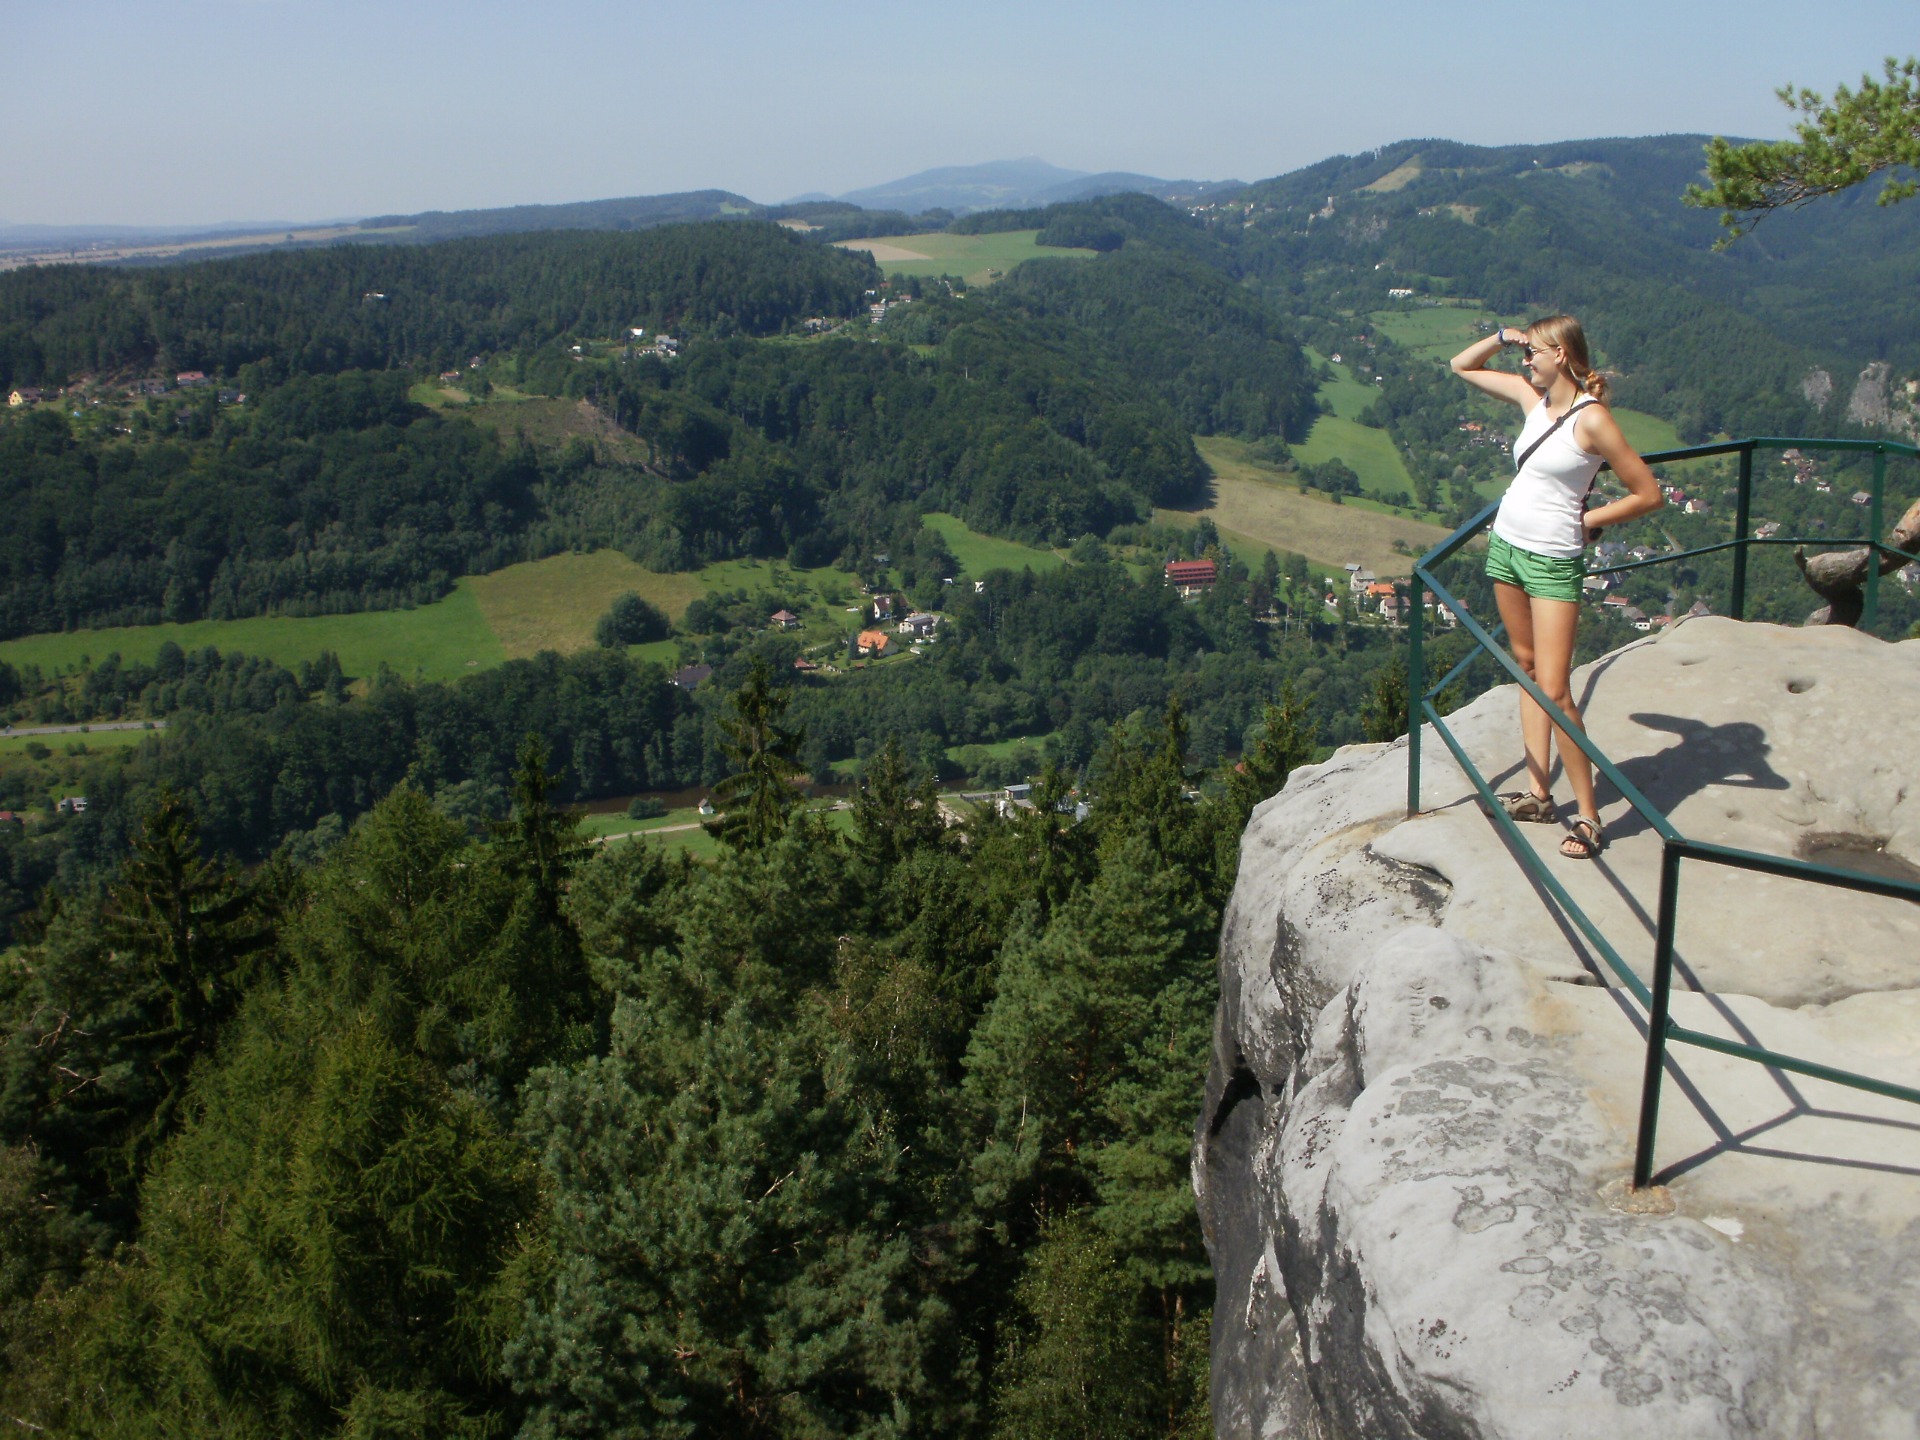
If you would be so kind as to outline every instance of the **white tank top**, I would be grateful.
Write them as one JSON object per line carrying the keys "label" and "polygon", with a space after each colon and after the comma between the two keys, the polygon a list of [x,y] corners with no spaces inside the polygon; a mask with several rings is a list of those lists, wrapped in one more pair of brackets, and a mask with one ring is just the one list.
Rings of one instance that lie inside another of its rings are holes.
{"label": "white tank top", "polygon": [[[1575,437],[1578,415],[1549,435],[1528,458],[1503,497],[1492,526],[1494,533],[1521,550],[1557,558],[1578,557],[1584,549],[1584,502],[1603,459],[1581,447]],[[1513,454],[1522,455],[1552,425],[1544,398],[1526,414],[1522,430],[1513,443]]]}

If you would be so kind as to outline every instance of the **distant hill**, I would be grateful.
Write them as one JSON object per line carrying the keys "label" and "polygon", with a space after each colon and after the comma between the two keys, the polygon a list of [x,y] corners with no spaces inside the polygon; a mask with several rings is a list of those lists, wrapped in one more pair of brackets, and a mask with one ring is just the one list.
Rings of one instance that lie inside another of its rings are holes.
{"label": "distant hill", "polygon": [[1920,204],[1883,208],[1875,203],[1875,186],[1862,186],[1797,212],[1777,213],[1726,252],[1712,250],[1722,231],[1715,214],[1682,205],[1684,187],[1702,177],[1703,134],[1482,148],[1438,140],[1407,140],[1361,156],[1341,156],[1250,186],[1235,198],[1256,207],[1255,232],[1320,236],[1313,244],[1402,269],[1417,283],[1420,271],[1452,278],[1495,304],[1508,297],[1544,298],[1561,274],[1577,293],[1587,275],[1670,285],[1747,312],[1799,346],[1891,360],[1906,370],[1920,368]]}
{"label": "distant hill", "polygon": [[1060,168],[1034,156],[970,166],[941,167],[845,194],[839,198],[869,209],[887,209],[916,213],[939,209],[962,213],[993,209],[1024,209],[1132,191],[1164,200],[1180,202],[1199,195],[1217,196],[1242,188],[1239,181],[1173,181],[1127,172],[1090,173]]}
{"label": "distant hill", "polygon": [[569,203],[369,217],[359,223],[364,231],[401,232],[407,240],[434,240],[479,235],[567,229],[596,230],[632,230],[670,223],[761,215],[767,208],[736,194],[718,189]]}

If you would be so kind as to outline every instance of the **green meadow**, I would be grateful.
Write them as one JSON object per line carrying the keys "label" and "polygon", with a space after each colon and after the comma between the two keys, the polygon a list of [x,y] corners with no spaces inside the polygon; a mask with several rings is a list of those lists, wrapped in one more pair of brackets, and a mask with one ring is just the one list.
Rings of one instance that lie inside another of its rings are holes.
{"label": "green meadow", "polygon": [[1376,311],[1366,317],[1373,327],[1400,347],[1432,359],[1445,361],[1485,334],[1489,325],[1499,318],[1476,303],[1452,305],[1448,304]]}
{"label": "green meadow", "polygon": [[134,748],[158,733],[156,727],[125,730],[100,730],[44,735],[0,735],[0,756],[26,753],[30,746],[38,745],[55,754],[84,754],[102,751]]}
{"label": "green meadow", "polygon": [[1338,457],[1358,475],[1363,493],[1375,497],[1400,491],[1412,497],[1415,484],[1388,432],[1334,415],[1322,415],[1316,420],[1306,440],[1293,448],[1295,457],[1304,464],[1319,464]]}
{"label": "green meadow", "polygon": [[844,248],[871,252],[885,274],[927,277],[961,275],[969,285],[986,285],[1024,261],[1037,258],[1090,258],[1098,253],[1089,249],[1042,246],[1036,244],[1037,229],[974,235],[949,234],[945,232],[879,237],[837,243]]}
{"label": "green meadow", "polygon": [[975,578],[995,569],[1019,570],[1027,567],[1041,574],[1067,563],[1058,553],[986,535],[971,529],[959,517],[941,512],[926,512],[921,518],[924,525],[940,534],[966,574]]}
{"label": "green meadow", "polygon": [[35,665],[48,672],[118,652],[125,660],[151,662],[168,640],[188,650],[210,647],[268,658],[291,668],[330,649],[350,676],[372,675],[382,662],[409,678],[443,679],[501,663],[507,656],[485,618],[470,585],[463,580],[446,599],[419,608],[312,617],[268,617],[59,632],[0,641],[0,659],[18,666]]}

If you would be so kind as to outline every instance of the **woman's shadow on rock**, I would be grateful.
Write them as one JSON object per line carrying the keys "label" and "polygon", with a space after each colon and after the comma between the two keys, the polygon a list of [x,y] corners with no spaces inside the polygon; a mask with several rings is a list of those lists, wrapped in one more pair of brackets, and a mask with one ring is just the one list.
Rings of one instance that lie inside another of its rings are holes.
{"label": "woman's shadow on rock", "polygon": [[[1771,750],[1764,730],[1757,724],[1739,721],[1713,725],[1689,718],[1642,712],[1627,717],[1645,728],[1675,734],[1679,742],[1651,755],[1638,756],[1616,763],[1617,771],[1663,814],[1671,815],[1678,803],[1711,786],[1776,790],[1790,789],[1790,782],[1772,769],[1767,758]],[[1639,812],[1629,806],[1626,814],[1609,826],[1609,839],[1623,838],[1651,829]],[[1619,797],[1604,776],[1595,776],[1603,796]]]}

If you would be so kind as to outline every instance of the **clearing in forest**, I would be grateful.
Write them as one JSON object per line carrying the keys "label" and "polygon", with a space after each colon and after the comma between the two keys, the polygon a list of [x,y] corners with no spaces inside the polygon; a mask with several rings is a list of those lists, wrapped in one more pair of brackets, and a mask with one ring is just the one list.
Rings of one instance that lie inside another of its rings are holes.
{"label": "clearing in forest", "polygon": [[1020,570],[1026,567],[1043,574],[1066,563],[1056,552],[986,535],[970,528],[959,517],[942,512],[927,512],[921,516],[924,526],[938,532],[967,576],[975,579],[994,569]]}
{"label": "clearing in forest", "polygon": [[468,581],[461,581],[446,599],[417,608],[310,617],[277,616],[47,633],[0,642],[0,659],[18,666],[36,665],[49,674],[56,667],[72,669],[88,658],[96,662],[117,651],[125,660],[152,663],[164,643],[171,641],[187,651],[213,646],[223,653],[237,652],[267,658],[292,669],[328,650],[335,653],[349,676],[369,676],[383,663],[409,679],[441,680],[498,664],[507,657],[476,602]]}
{"label": "clearing in forest", "polygon": [[[836,242],[843,248],[871,251],[885,274],[927,277],[959,274],[970,286],[989,283],[1024,261],[1037,258],[1090,258],[1098,252],[1088,249],[1036,245],[1037,229],[970,235],[937,232]],[[885,251],[906,251],[924,258],[894,259]]]}
{"label": "clearing in forest", "polygon": [[[1156,519],[1182,525],[1204,515],[1233,543],[1252,546],[1252,553],[1241,558],[1256,561],[1260,549],[1299,552],[1317,564],[1332,567],[1356,562],[1383,576],[1410,574],[1414,557],[1447,538],[1447,529],[1352,504],[1337,505],[1319,492],[1298,493],[1297,485],[1283,481],[1276,470],[1245,458],[1245,443],[1219,437],[1202,437],[1196,441],[1213,474],[1213,504],[1199,511],[1156,510]],[[1392,546],[1398,539],[1413,553],[1398,552]]]}

